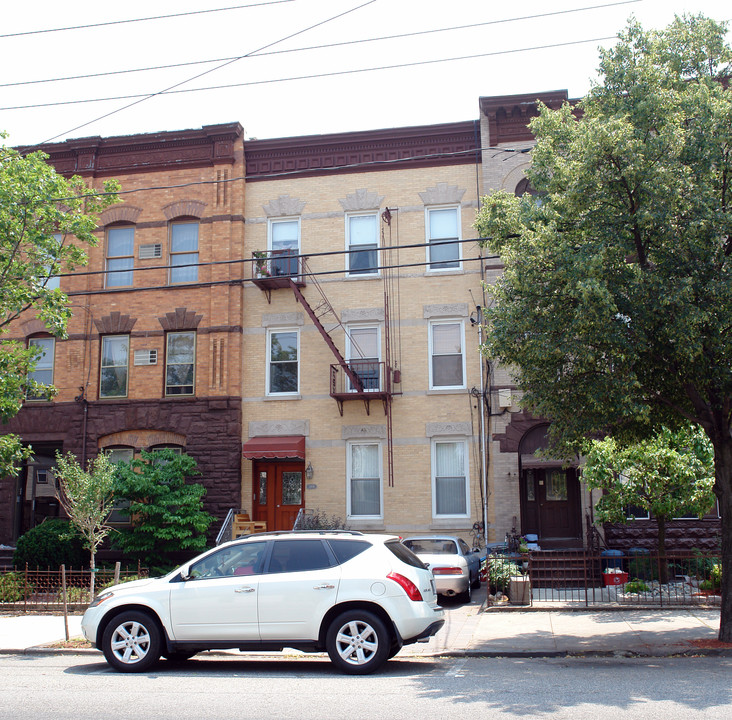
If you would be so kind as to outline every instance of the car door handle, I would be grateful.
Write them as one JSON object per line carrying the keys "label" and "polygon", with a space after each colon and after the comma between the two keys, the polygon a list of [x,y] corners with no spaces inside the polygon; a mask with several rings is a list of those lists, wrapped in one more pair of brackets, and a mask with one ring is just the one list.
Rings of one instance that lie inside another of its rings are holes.
{"label": "car door handle", "polygon": [[320,585],[314,586],[314,589],[333,589],[335,586],[332,584],[330,584],[325,583]]}
{"label": "car door handle", "polygon": [[236,588],[235,591],[237,593],[248,593],[255,592],[255,588],[250,586],[243,586],[245,587]]}

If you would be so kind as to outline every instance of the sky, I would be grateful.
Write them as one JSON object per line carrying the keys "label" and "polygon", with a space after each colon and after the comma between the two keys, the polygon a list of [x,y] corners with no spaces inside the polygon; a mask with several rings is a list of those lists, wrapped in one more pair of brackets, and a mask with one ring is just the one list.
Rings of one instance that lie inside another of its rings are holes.
{"label": "sky", "polygon": [[582,97],[596,78],[600,47],[609,47],[632,15],[646,28],[665,28],[676,14],[702,13],[716,20],[732,20],[730,0],[527,0],[516,4],[486,0],[153,0],[109,4],[85,0],[4,2],[0,17],[0,131],[8,132],[7,145],[31,145],[80,137],[124,135],[194,128],[221,123],[240,122],[247,138],[271,138],[434,124],[478,119],[480,97],[567,89],[570,97]]}

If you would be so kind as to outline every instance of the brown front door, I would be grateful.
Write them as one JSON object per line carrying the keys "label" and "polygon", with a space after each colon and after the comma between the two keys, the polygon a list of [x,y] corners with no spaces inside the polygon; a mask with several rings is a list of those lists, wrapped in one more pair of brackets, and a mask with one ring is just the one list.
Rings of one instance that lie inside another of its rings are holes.
{"label": "brown front door", "polygon": [[522,534],[538,534],[540,544],[546,540],[570,541],[580,538],[581,523],[579,483],[574,469],[548,468],[544,469],[527,469],[522,472],[521,503],[522,507]]}
{"label": "brown front door", "polygon": [[267,530],[291,530],[300,509],[304,507],[304,462],[253,461],[253,521],[267,521]]}

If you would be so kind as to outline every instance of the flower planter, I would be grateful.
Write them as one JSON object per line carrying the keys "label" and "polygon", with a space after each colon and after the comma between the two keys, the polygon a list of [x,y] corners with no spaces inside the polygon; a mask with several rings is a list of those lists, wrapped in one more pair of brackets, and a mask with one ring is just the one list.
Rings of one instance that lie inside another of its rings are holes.
{"label": "flower planter", "polygon": [[622,585],[628,582],[628,573],[622,572],[616,572],[614,573],[603,573],[603,578],[604,586],[615,586]]}

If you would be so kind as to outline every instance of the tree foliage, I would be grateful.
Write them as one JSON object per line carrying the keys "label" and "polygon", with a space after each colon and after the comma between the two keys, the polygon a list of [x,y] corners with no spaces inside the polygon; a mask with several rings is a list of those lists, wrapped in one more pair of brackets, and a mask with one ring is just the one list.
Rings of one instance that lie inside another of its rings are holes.
{"label": "tree foliage", "polygon": [[[53,289],[51,279],[86,263],[85,245],[96,245],[96,214],[118,200],[114,194],[104,195],[89,189],[80,177],[67,179],[60,175],[46,162],[47,156],[40,152],[24,155],[3,145],[0,149],[0,421],[5,422],[18,412],[27,393],[53,395],[53,388],[40,385],[27,377],[42,354],[40,348],[2,339],[11,323],[27,312],[33,312],[53,336],[64,337],[71,312],[66,294],[57,288]],[[22,451],[17,436],[0,435],[0,474],[17,474],[17,462],[29,454]],[[112,193],[119,187],[115,180],[105,183],[105,191]]]}
{"label": "tree foliage", "polygon": [[114,538],[114,545],[133,557],[150,566],[166,564],[172,554],[184,551],[194,554],[206,548],[206,532],[214,518],[203,510],[202,499],[206,492],[202,485],[186,482],[186,478],[199,475],[195,460],[188,455],[167,449],[149,452],[143,451],[140,458],[116,465],[115,497],[130,503],[119,511],[130,518],[130,528],[121,528]]}
{"label": "tree foliage", "polygon": [[586,449],[582,478],[590,488],[604,491],[595,507],[596,522],[626,523],[638,509],[654,518],[658,528],[658,548],[661,558],[666,555],[666,524],[675,518],[693,514],[700,518],[713,509],[715,500],[713,491],[714,477],[714,461],[713,450],[708,438],[699,427],[688,426],[674,432],[664,427],[654,436],[629,445],[621,445],[611,437],[590,442]]}
{"label": "tree foliage", "polygon": [[112,528],[106,523],[111,511],[114,493],[115,467],[110,461],[108,455],[101,453],[88,463],[88,471],[84,470],[70,452],[65,456],[57,453],[55,471],[59,481],[58,498],[65,511],[83,538],[85,547],[89,550],[91,574],[90,589],[90,597],[94,597],[95,571],[95,559],[97,550]]}
{"label": "tree foliage", "polygon": [[611,435],[624,444],[653,435],[661,426],[674,430],[690,421],[702,427],[714,446],[716,486],[722,517],[723,594],[720,639],[732,641],[732,318],[732,93],[728,89],[732,52],[725,40],[726,26],[700,16],[677,18],[665,31],[645,31],[632,20],[614,48],[601,53],[600,81],[575,109],[568,105],[555,112],[543,107],[531,126],[536,139],[529,176],[542,201],[501,193],[485,198],[476,226],[493,251],[501,253],[506,271],[492,290],[495,304],[486,313],[488,355],[514,367],[528,409],[553,421],[549,434],[558,453],[575,453],[586,437]]}

